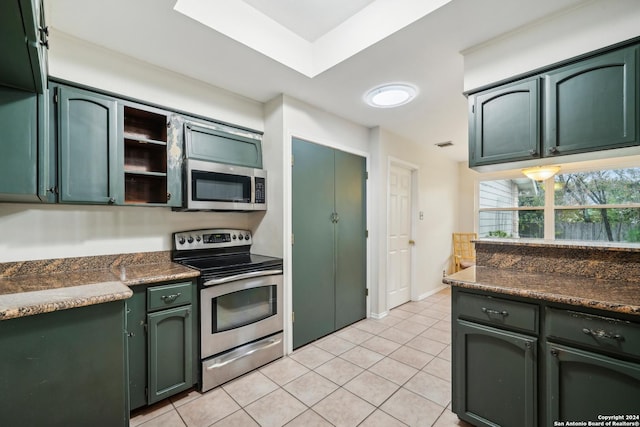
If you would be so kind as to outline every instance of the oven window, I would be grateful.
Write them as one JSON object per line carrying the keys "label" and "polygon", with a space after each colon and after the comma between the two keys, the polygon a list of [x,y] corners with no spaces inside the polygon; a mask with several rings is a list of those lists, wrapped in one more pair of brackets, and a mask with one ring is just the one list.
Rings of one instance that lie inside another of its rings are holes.
{"label": "oven window", "polygon": [[269,317],[277,313],[277,308],[276,285],[270,285],[247,289],[223,295],[212,299],[212,333],[220,332],[236,328],[256,322]]}
{"label": "oven window", "polygon": [[193,192],[192,199],[198,201],[250,202],[251,197],[251,178],[247,176],[232,175],[228,174],[198,171],[192,171]]}

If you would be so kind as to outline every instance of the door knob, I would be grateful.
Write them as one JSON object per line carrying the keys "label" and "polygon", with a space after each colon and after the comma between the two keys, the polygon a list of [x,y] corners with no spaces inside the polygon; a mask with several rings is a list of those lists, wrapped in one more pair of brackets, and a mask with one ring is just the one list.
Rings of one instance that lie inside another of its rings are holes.
{"label": "door knob", "polygon": [[413,240],[409,240],[409,245],[413,245],[411,246],[415,245],[415,241]]}

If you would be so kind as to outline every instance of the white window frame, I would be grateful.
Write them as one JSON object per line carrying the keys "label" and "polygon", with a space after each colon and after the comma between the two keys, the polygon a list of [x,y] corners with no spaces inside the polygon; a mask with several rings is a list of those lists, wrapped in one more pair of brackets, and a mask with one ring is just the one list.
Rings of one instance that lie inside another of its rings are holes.
{"label": "white window frame", "polygon": [[[554,176],[542,182],[545,193],[545,203],[542,210],[530,207],[494,208],[479,208],[479,202],[480,182],[485,181],[502,180],[522,178],[523,176],[520,170],[510,170],[499,172],[478,174],[475,184],[475,212],[474,225],[475,231],[479,233],[479,212],[499,211],[544,210],[544,240],[555,240],[555,211],[561,209],[572,210],[584,208],[594,209],[627,208],[640,208],[640,204],[614,204],[579,206],[575,205],[569,206],[555,206]],[[588,172],[609,169],[623,169],[640,167],[640,155],[627,157],[563,164],[559,173],[569,173]]]}

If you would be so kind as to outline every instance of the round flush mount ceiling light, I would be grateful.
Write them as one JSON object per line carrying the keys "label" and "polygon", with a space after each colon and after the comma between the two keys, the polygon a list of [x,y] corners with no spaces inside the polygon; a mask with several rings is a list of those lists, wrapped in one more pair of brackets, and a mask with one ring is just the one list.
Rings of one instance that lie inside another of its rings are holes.
{"label": "round flush mount ceiling light", "polygon": [[415,86],[404,83],[392,83],[375,87],[367,92],[364,98],[367,104],[373,107],[380,108],[391,108],[400,106],[409,103],[416,97],[418,90]]}

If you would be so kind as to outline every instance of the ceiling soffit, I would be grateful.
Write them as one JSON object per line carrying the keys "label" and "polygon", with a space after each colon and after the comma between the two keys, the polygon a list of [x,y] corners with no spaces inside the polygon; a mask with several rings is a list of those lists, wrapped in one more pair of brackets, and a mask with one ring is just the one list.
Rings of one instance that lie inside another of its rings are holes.
{"label": "ceiling soffit", "polygon": [[[306,39],[243,0],[212,1],[208,0],[177,0],[174,10],[259,52],[308,77],[312,78],[436,10],[452,0],[378,0],[372,1],[336,26],[312,41]],[[306,18],[311,21],[315,18],[310,15]]]}

